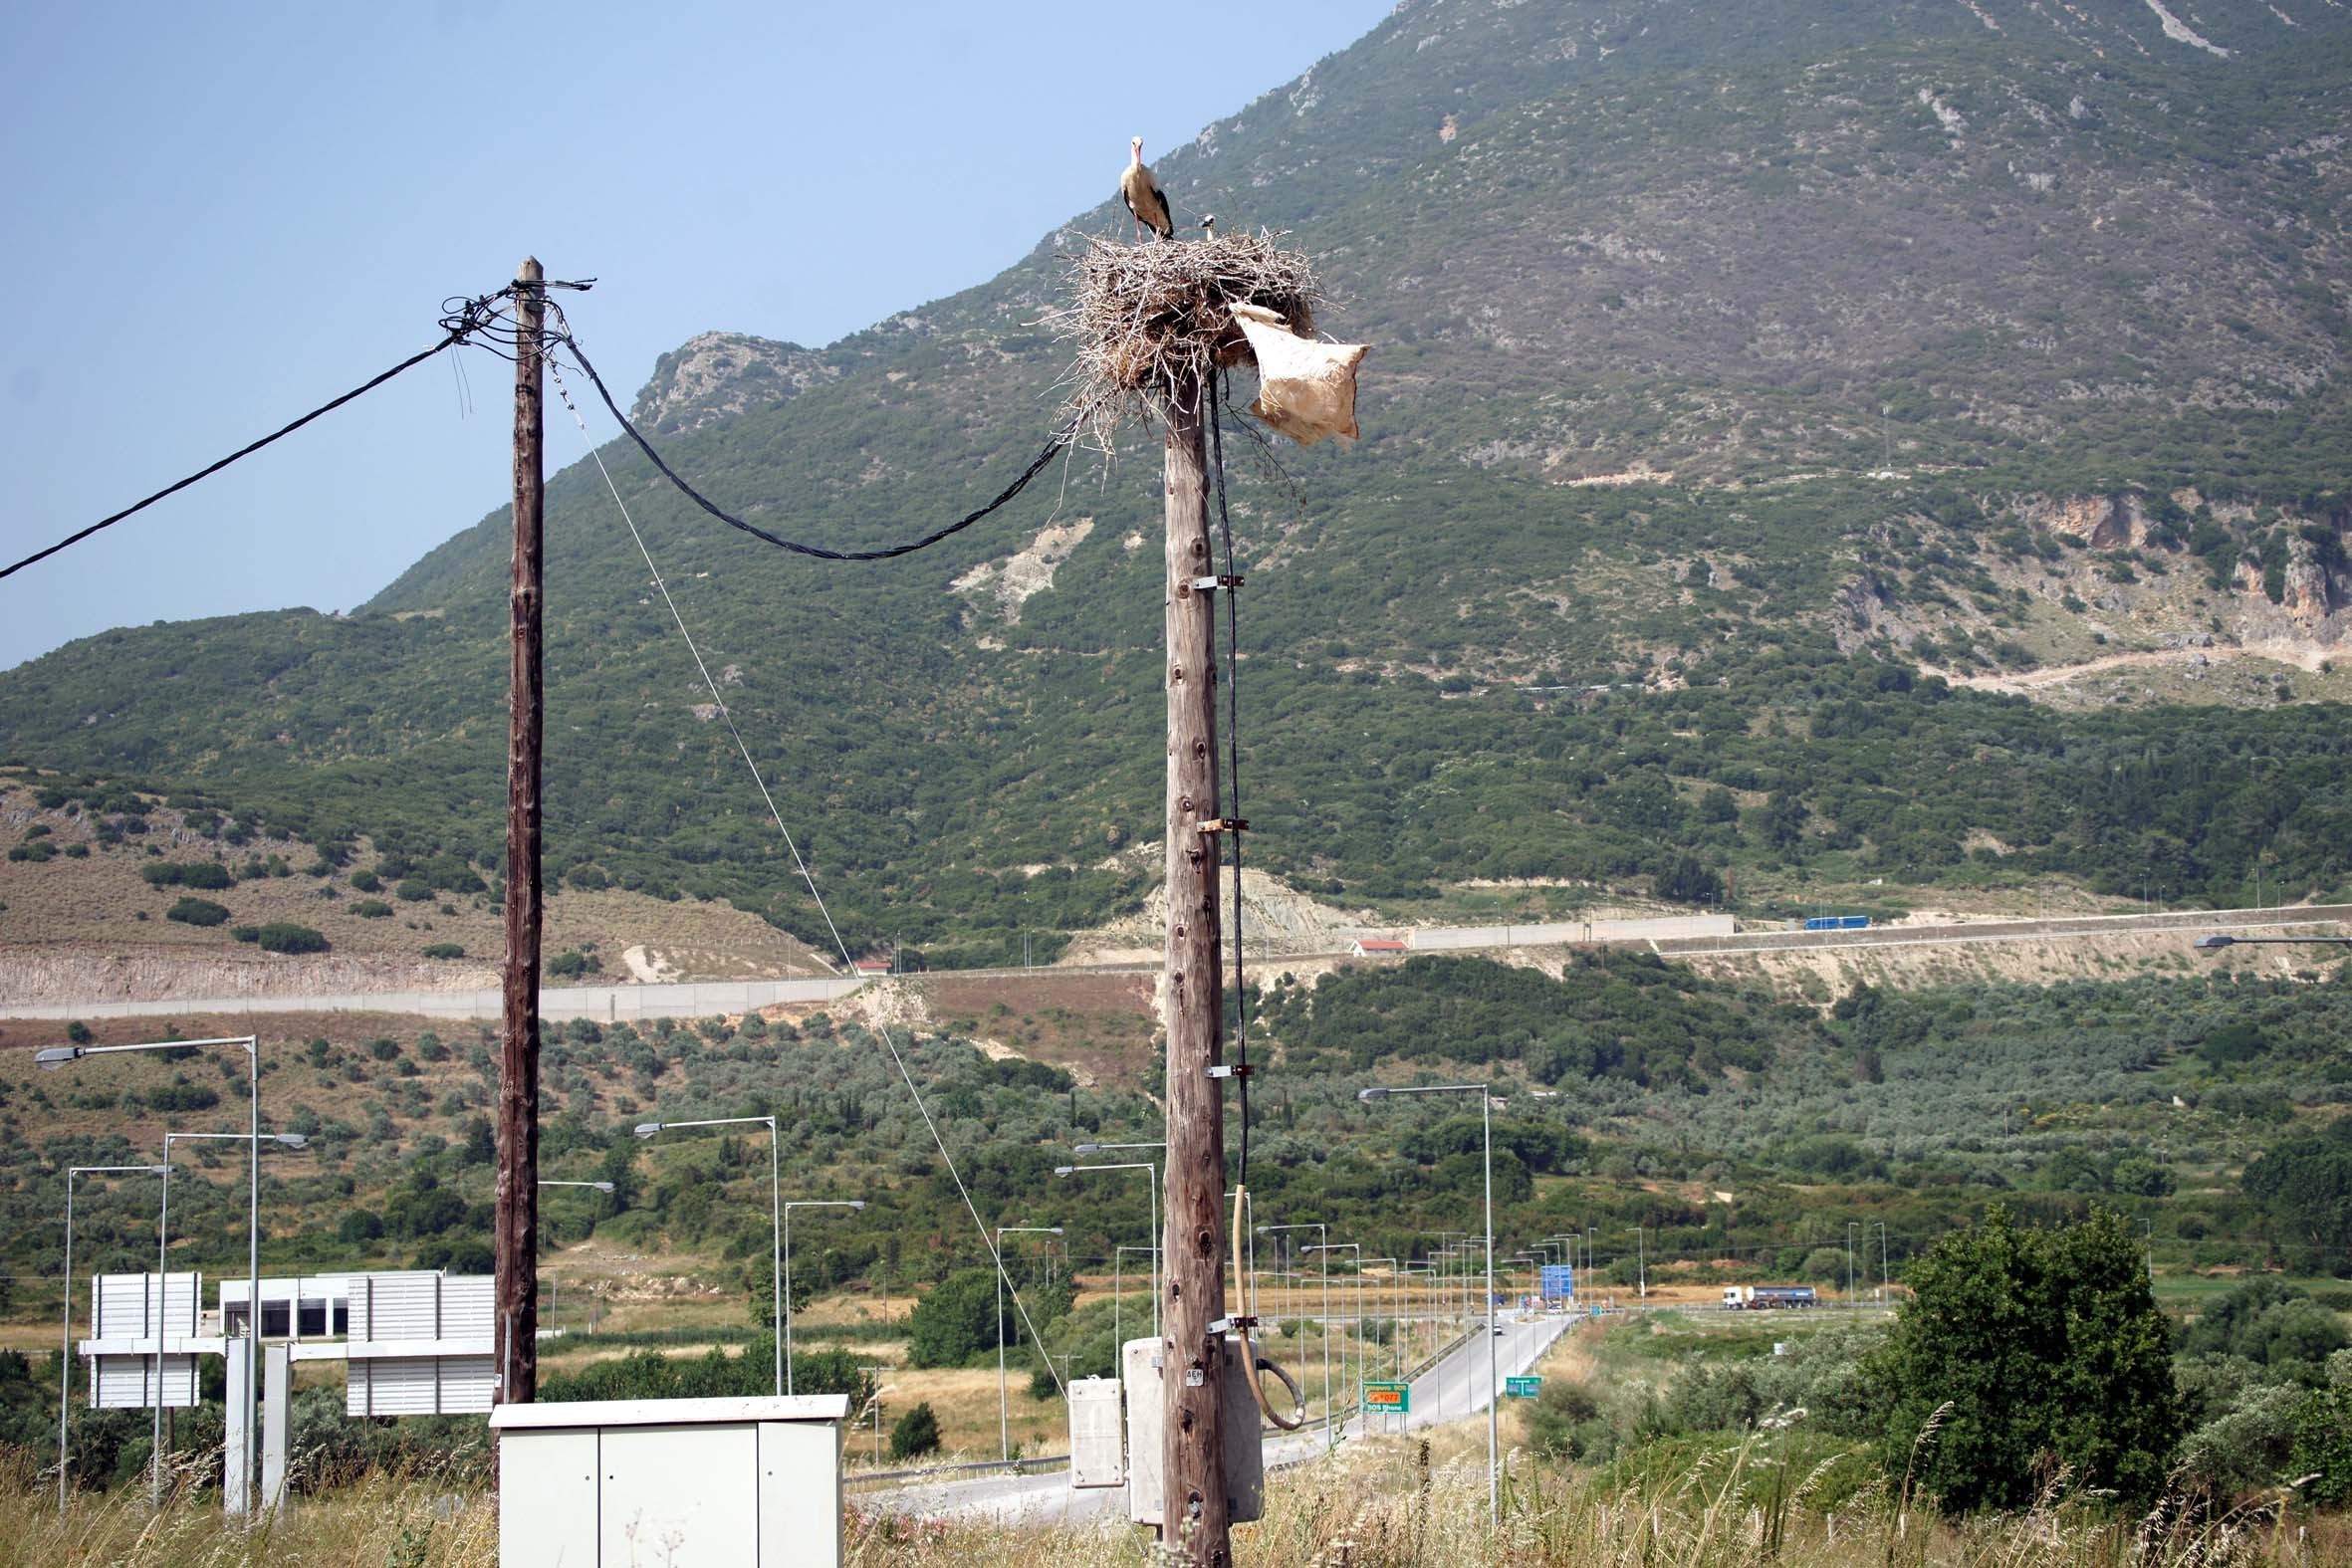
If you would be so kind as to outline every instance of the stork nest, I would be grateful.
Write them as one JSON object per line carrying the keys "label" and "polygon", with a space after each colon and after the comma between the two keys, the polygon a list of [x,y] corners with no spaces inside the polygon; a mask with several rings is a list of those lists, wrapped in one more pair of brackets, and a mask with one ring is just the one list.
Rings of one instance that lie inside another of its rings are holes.
{"label": "stork nest", "polygon": [[1210,371],[1253,362],[1249,344],[1235,322],[1233,307],[1247,303],[1279,314],[1293,332],[1309,336],[1322,295],[1306,254],[1279,248],[1272,234],[1245,232],[1196,241],[1155,241],[1134,245],[1093,238],[1070,261],[1070,304],[1047,317],[1053,331],[1075,344],[1066,415],[1105,446],[1125,413],[1142,410],[1164,413],[1184,388],[1204,383]]}

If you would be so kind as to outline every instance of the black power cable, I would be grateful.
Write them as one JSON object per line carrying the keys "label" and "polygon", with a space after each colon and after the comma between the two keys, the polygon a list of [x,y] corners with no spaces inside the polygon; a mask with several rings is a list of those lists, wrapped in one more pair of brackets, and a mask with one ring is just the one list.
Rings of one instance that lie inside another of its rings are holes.
{"label": "black power cable", "polygon": [[494,317],[494,302],[511,293],[511,289],[464,302],[442,321],[444,338],[276,430],[115,514],[108,517],[0,569],[1,579],[61,552],[255,453],[445,350],[461,344]]}
{"label": "black power cable", "polygon": [[[1240,578],[1236,570],[1223,450],[1220,385],[1221,373],[1212,365],[1206,386],[1215,485],[1222,536],[1226,597],[1227,656],[1225,677],[1228,702],[1227,734],[1231,792],[1223,814],[1239,823],[1247,817],[1242,807],[1238,736],[1238,610]],[[1238,825],[1229,835],[1232,847],[1232,898],[1234,913],[1234,968],[1237,1015],[1236,1045],[1240,1127],[1238,1182],[1248,1184],[1251,1122],[1248,1067],[1249,1015],[1243,939],[1242,830]]]}
{"label": "black power cable", "polygon": [[1074,420],[1051,437],[1045,447],[1010,485],[980,509],[917,540],[869,550],[839,551],[789,540],[731,514],[699,492],[672,469],[621,410],[557,310],[560,328],[555,336],[567,345],[615,421],[662,476],[703,511],[729,526],[780,549],[814,559],[840,561],[865,561],[892,559],[924,550],[980,522],[1015,499],[1074,438],[1078,424]]}

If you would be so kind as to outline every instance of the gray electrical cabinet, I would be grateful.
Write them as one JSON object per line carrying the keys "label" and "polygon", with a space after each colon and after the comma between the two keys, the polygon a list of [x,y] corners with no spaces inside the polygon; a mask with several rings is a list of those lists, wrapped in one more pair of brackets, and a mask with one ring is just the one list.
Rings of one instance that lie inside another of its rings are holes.
{"label": "gray electrical cabinet", "polygon": [[1071,1489],[1113,1489],[1125,1484],[1125,1469],[1120,1379],[1092,1377],[1073,1379],[1068,1386],[1070,1483]]}
{"label": "gray electrical cabinet", "polygon": [[[1126,1396],[1129,1518],[1134,1524],[1164,1524],[1162,1450],[1164,1415],[1160,1341],[1154,1338],[1128,1341],[1121,1352]],[[1238,1523],[1257,1520],[1263,1512],[1264,1477],[1261,1416],[1247,1380],[1240,1337],[1228,1335],[1225,1340],[1224,1379],[1220,1403],[1223,1426],[1223,1455],[1231,1520]]]}
{"label": "gray electrical cabinet", "polygon": [[837,1568],[841,1557],[840,1425],[847,1417],[847,1395],[501,1405],[489,1420],[498,1440],[500,1568],[619,1568],[658,1563],[670,1568]]}

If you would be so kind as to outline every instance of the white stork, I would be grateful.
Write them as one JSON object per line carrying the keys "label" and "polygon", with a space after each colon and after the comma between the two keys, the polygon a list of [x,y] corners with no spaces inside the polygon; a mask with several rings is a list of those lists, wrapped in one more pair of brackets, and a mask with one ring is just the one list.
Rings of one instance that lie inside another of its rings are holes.
{"label": "white stork", "polygon": [[1140,242],[1142,228],[1148,228],[1160,239],[1172,239],[1174,228],[1167,201],[1142,158],[1142,137],[1131,137],[1131,162],[1123,172],[1120,183],[1121,196],[1137,227],[1136,239]]}

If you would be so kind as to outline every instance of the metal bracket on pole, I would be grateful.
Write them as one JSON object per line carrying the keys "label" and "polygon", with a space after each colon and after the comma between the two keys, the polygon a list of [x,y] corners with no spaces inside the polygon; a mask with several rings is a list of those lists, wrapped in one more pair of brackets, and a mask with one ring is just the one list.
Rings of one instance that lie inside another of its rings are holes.
{"label": "metal bracket on pole", "polygon": [[1244,586],[1245,577],[1239,574],[1201,575],[1191,579],[1188,585],[1197,591],[1212,592],[1222,589],[1231,590]]}
{"label": "metal bracket on pole", "polygon": [[1229,832],[1238,833],[1247,831],[1250,825],[1246,819],[1236,818],[1219,818],[1197,822],[1196,827],[1199,832],[1206,834]]}
{"label": "metal bracket on pole", "polygon": [[1249,1064],[1216,1064],[1207,1068],[1207,1076],[1213,1079],[1239,1078],[1246,1079],[1255,1076],[1256,1068]]}

